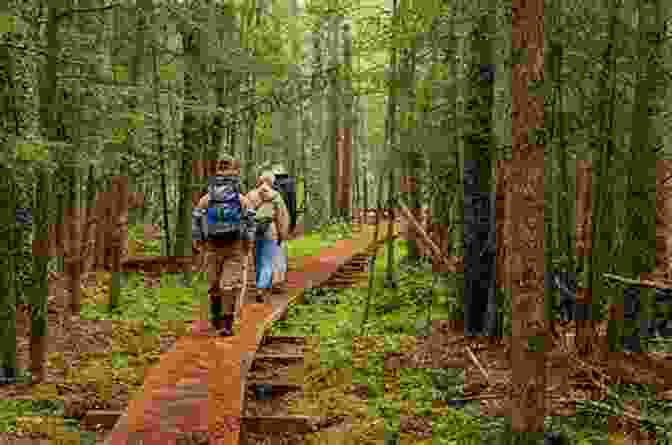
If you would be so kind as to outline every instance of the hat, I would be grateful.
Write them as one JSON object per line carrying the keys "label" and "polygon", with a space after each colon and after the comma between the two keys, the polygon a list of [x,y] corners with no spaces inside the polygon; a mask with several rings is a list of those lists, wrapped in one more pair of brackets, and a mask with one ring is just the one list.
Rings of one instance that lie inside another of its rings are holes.
{"label": "hat", "polygon": [[240,163],[238,160],[227,154],[224,154],[220,156],[220,159],[216,163],[216,167],[215,172],[226,172],[239,171],[240,167]]}
{"label": "hat", "polygon": [[266,179],[271,183],[270,185],[274,184],[275,178],[275,174],[270,170],[265,170],[259,175],[258,180],[265,183],[264,179]]}
{"label": "hat", "polygon": [[269,161],[265,161],[265,162],[258,164],[256,168],[257,176],[261,175],[264,171],[272,169],[271,168],[271,162]]}
{"label": "hat", "polygon": [[277,163],[279,164],[274,164],[272,168],[272,172],[276,175],[287,175],[288,173],[286,169],[283,164]]}

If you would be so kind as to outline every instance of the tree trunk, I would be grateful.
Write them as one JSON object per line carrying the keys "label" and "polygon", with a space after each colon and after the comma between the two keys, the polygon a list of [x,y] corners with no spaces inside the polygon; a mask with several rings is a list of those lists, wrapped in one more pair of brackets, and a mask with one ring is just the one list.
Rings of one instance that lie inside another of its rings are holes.
{"label": "tree trunk", "polygon": [[160,165],[160,186],[162,218],[163,244],[162,248],[167,255],[171,251],[168,198],[167,171],[167,165],[164,144],[163,121],[161,117],[160,89],[159,64],[157,49],[155,44],[152,45],[153,78],[154,108],[157,120],[156,127],[156,132],[157,146],[159,151]]}
{"label": "tree trunk", "polygon": [[507,194],[507,216],[511,222],[511,232],[507,236],[511,241],[509,261],[511,267],[507,274],[507,284],[512,294],[512,329],[511,362],[512,366],[511,405],[511,431],[515,442],[530,442],[533,435],[543,432],[545,415],[547,411],[546,394],[546,348],[550,348],[550,338],[544,308],[544,145],[533,139],[533,131],[543,128],[543,115],[544,95],[531,96],[528,91],[528,81],[540,82],[543,76],[544,16],[542,0],[523,1],[517,0],[513,2],[512,31],[512,45],[514,54],[527,54],[512,66],[512,104],[513,146],[510,188]]}
{"label": "tree trunk", "polygon": [[354,112],[353,108],[354,96],[353,98],[352,75],[352,37],[349,23],[343,24],[343,61],[346,72],[345,86],[344,91],[344,114],[342,135],[343,139],[340,154],[339,164],[341,168],[339,179],[341,183],[340,198],[340,213],[343,218],[351,218],[352,190],[352,163]]}
{"label": "tree trunk", "polygon": [[33,258],[34,262],[33,269],[33,275],[34,288],[30,299],[31,305],[30,357],[30,367],[33,383],[40,383],[44,378],[44,361],[46,357],[47,315],[48,280],[48,269],[49,255],[47,247],[49,242],[47,233],[49,224],[48,213],[48,201],[50,197],[50,188],[49,173],[43,169],[39,169],[36,191],[36,199],[34,215],[34,237]]}
{"label": "tree trunk", "polygon": [[[328,213],[328,202],[327,197],[328,183],[323,180],[324,161],[325,157],[323,144],[324,134],[323,128],[324,116],[323,108],[324,96],[320,93],[316,93],[312,99],[311,112],[312,118],[310,147],[308,151],[308,171],[304,186],[304,192],[306,196],[304,203],[305,210],[304,217],[305,231],[309,232],[323,221]],[[312,33],[313,54],[312,69],[312,88],[317,90],[319,77],[323,66],[322,51],[322,39],[320,25],[316,25],[316,29]]]}
{"label": "tree trunk", "polygon": [[14,283],[12,282],[14,267],[12,260],[15,254],[13,250],[16,233],[16,213],[14,181],[13,173],[7,167],[0,167],[0,192],[4,205],[2,209],[2,220],[1,225],[3,234],[0,238],[0,348],[0,365],[5,378],[12,378],[16,373],[16,302],[16,295]]}
{"label": "tree trunk", "polygon": [[495,253],[491,221],[492,217],[492,174],[494,151],[492,112],[494,100],[494,77],[495,71],[492,46],[489,39],[482,37],[493,31],[490,15],[482,16],[477,27],[473,32],[472,45],[478,58],[472,65],[469,97],[467,105],[472,128],[465,136],[464,183],[464,268],[465,335],[494,335],[495,331],[486,332],[488,301],[494,297]]}
{"label": "tree trunk", "polygon": [[[341,181],[338,175],[338,164],[339,158],[338,153],[341,145],[340,141],[341,137],[340,124],[340,100],[341,88],[339,79],[337,74],[334,70],[331,75],[331,84],[329,106],[329,152],[330,154],[328,166],[330,190],[329,197],[330,207],[329,217],[336,217],[340,215],[338,203],[339,203],[339,195],[341,188]],[[339,31],[340,17],[334,15],[330,17],[330,48],[329,46],[330,65],[332,68],[337,66],[339,62],[338,52],[339,46]]]}
{"label": "tree trunk", "polygon": [[[647,277],[655,268],[655,221],[655,181],[656,155],[654,149],[659,145],[660,137],[653,119],[662,112],[660,97],[665,97],[664,84],[665,76],[661,60],[665,26],[661,2],[657,0],[652,4],[643,0],[639,0],[638,5],[639,21],[638,25],[640,62],[636,78],[633,123],[628,174],[627,215],[626,258],[628,275],[634,278]],[[626,336],[639,340],[648,329],[644,322],[640,321],[641,327],[637,334],[636,318],[651,319],[651,292],[646,291],[640,307],[645,311],[633,320],[626,320]],[[641,344],[632,344],[631,349],[641,350]]]}
{"label": "tree trunk", "polygon": [[[59,30],[59,22],[60,2],[49,3],[46,28],[47,44],[47,54],[43,78],[40,87],[40,117],[43,133],[48,141],[55,141],[58,137],[58,119],[56,95],[57,91],[58,57],[60,51]],[[34,280],[36,284],[32,302],[32,317],[30,347],[31,371],[35,382],[43,381],[44,375],[44,363],[46,351],[48,281],[47,283],[48,249],[44,248],[34,252]],[[50,192],[48,179],[50,175],[44,168],[39,168],[39,175],[37,211],[35,240],[44,236],[48,231],[49,226],[48,211],[52,201],[51,196],[46,196]],[[56,243],[60,243],[60,239],[55,239]],[[55,180],[60,176],[56,173]],[[58,219],[56,223],[62,222]]]}
{"label": "tree trunk", "polygon": [[609,271],[614,262],[610,260],[615,232],[612,225],[607,222],[614,220],[613,191],[613,180],[610,175],[615,147],[613,143],[615,103],[616,99],[615,70],[615,60],[619,51],[615,46],[618,42],[615,32],[618,9],[617,3],[613,1],[609,7],[610,19],[608,37],[608,45],[604,55],[604,72],[598,85],[598,96],[600,100],[598,133],[594,139],[597,142],[594,147],[595,158],[593,175],[594,189],[592,197],[592,227],[591,254],[587,259],[590,263],[586,269],[586,286],[587,292],[580,292],[576,297],[583,297],[584,301],[579,302],[580,318],[591,320],[583,323],[582,334],[585,338],[577,338],[580,354],[588,354],[594,350],[597,343],[594,315],[599,313],[599,300],[593,301],[592,296],[600,296],[605,294],[607,290],[603,283],[602,274]]}
{"label": "tree trunk", "polygon": [[[390,209],[390,222],[388,226],[387,255],[387,263],[385,281],[385,286],[389,288],[394,288],[397,284],[394,267],[394,241],[391,239],[392,229],[395,217],[393,209],[395,207],[396,183],[394,151],[394,147],[397,135],[397,112],[398,90],[397,84],[398,76],[397,48],[396,42],[391,45],[391,54],[389,67],[390,75],[390,83],[388,101],[388,107],[386,119],[386,144],[388,148],[387,154],[389,161],[389,188],[388,199],[386,208]],[[397,0],[393,0],[393,29],[399,29],[399,9]]]}

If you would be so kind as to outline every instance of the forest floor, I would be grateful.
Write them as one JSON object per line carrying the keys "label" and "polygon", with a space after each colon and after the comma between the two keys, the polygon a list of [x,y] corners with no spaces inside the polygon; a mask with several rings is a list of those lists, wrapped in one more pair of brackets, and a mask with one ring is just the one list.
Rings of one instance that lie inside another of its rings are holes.
{"label": "forest floor", "polygon": [[[401,432],[401,444],[485,443],[484,431],[494,434],[507,414],[504,402],[511,386],[510,336],[499,343],[464,338],[461,324],[445,310],[454,305],[455,281],[438,286],[429,306],[418,289],[434,288],[431,271],[402,268],[398,289],[383,289],[384,261],[380,257],[376,266],[376,285],[366,335],[360,336],[361,317],[366,298],[366,284],[354,289],[310,291],[307,304],[291,306],[287,319],[273,326],[272,335],[299,335],[310,337],[313,360],[307,364],[305,396],[292,407],[292,414],[326,413],[329,420],[319,433],[305,439],[305,444],[320,443],[320,437],[342,434],[357,444],[377,444],[387,429]],[[103,438],[107,431],[84,430],[79,420],[88,409],[122,410],[143,382],[144,374],[187,328],[190,321],[197,318],[201,302],[185,289],[178,290],[173,276],[149,277],[148,287],[141,286],[144,279],[139,273],[129,279],[129,288],[135,292],[122,295],[123,312],[137,317],[107,316],[103,311],[109,287],[109,274],[88,275],[84,280],[82,315],[71,319],[64,317],[68,295],[65,281],[56,274],[49,279],[48,354],[45,382],[32,386],[24,382],[0,387],[0,444],[53,443],[56,436],[64,443],[93,444]],[[659,381],[647,401],[672,398],[667,367],[672,364],[672,354],[664,351],[621,356],[618,370],[598,358],[580,359],[573,344],[574,323],[557,327],[558,335],[547,358],[551,429],[566,431],[576,444],[604,443],[597,437],[621,435],[618,443],[645,444],[640,424],[667,426],[670,422],[669,403],[645,411],[638,408],[637,401],[619,403],[624,412],[610,411],[618,382]],[[23,310],[17,314],[18,368],[26,369],[29,362],[29,318]],[[157,250],[161,231],[155,226],[144,233],[145,242]],[[197,277],[193,292],[204,295],[206,283]],[[310,254],[305,247],[290,245],[290,255]],[[588,409],[576,410],[575,401],[588,401]],[[597,325],[602,340],[606,334],[606,322]],[[405,255],[401,244],[397,251],[397,262]]]}
{"label": "forest floor", "polygon": [[[366,299],[366,289],[351,289],[316,297],[312,304],[290,308],[289,319],[274,326],[273,335],[312,335],[319,339],[320,365],[309,365],[305,398],[297,402],[295,414],[328,411],[330,417],[344,419],[351,440],[337,443],[375,444],[386,429],[399,431],[402,445],[495,443],[509,413],[506,403],[512,388],[511,337],[506,335],[499,343],[487,338],[465,337],[463,323],[450,310],[459,306],[456,296],[457,275],[437,285],[429,267],[401,267],[398,288],[384,289],[384,259],[380,259],[376,273],[376,284],[366,335],[362,336],[359,328]],[[656,444],[650,432],[655,431],[659,443],[668,443],[672,418],[672,349],[670,340],[659,338],[647,345],[650,352],[641,354],[625,353],[606,354],[596,345],[606,345],[607,321],[597,323],[598,338],[592,356],[580,357],[574,343],[576,323],[555,323],[552,347],[546,355],[548,415],[545,420],[546,431],[564,432],[570,443],[582,445],[601,443],[638,444]],[[322,434],[305,443],[325,443],[326,437]],[[426,289],[434,289],[433,298],[426,300]],[[397,251],[403,258],[403,243]]]}
{"label": "forest floor", "polygon": [[[144,336],[147,344],[138,344],[133,354],[124,347],[122,338],[143,338],[143,326],[135,320],[110,320],[92,319],[80,316],[68,317],[69,292],[67,280],[60,273],[50,275],[47,333],[47,358],[44,381],[36,386],[28,383],[30,318],[26,310],[17,311],[17,367],[24,372],[24,381],[17,384],[0,387],[0,398],[5,409],[0,411],[0,443],[22,444],[35,443],[57,430],[72,433],[73,440],[79,429],[76,421],[91,409],[104,409],[119,410],[124,408],[132,394],[142,382],[142,371],[156,362],[158,356],[174,344],[179,330],[174,326],[165,326],[158,336]],[[83,305],[90,304],[108,292],[110,274],[92,273],[82,277]],[[160,229],[154,225],[146,231],[147,241],[157,241],[160,236]],[[100,438],[101,432],[83,432],[82,443],[91,443]],[[148,277],[148,286],[155,286],[161,277]],[[39,424],[32,424],[30,417],[45,417]],[[135,364],[131,373],[125,366],[130,361]],[[26,414],[17,418],[16,412]]]}

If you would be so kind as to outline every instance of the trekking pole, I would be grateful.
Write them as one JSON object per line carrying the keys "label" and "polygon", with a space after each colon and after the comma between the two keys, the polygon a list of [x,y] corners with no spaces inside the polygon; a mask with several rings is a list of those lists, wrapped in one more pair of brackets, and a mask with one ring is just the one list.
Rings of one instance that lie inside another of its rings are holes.
{"label": "trekking pole", "polygon": [[240,321],[242,309],[242,305],[244,304],[248,282],[247,276],[248,276],[249,263],[251,255],[252,249],[248,248],[243,262],[242,277],[242,281],[241,290],[237,300],[234,315],[234,328],[233,326],[234,333],[239,333]]}

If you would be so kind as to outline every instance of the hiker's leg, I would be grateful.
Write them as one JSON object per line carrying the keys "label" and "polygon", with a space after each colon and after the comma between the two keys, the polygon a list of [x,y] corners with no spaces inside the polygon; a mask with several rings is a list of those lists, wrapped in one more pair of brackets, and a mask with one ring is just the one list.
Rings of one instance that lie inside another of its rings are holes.
{"label": "hiker's leg", "polygon": [[255,282],[257,289],[259,288],[260,278],[262,270],[262,266],[261,262],[262,257],[260,253],[263,247],[263,240],[258,238],[255,242],[255,255],[254,253],[255,261]]}
{"label": "hiker's leg", "polygon": [[217,252],[214,246],[209,246],[205,252],[205,261],[208,284],[208,294],[209,298],[211,319],[215,328],[221,330],[222,302],[221,290],[219,284],[220,270]]}
{"label": "hiker's leg", "polygon": [[281,282],[286,283],[288,267],[288,246],[286,241],[284,241],[281,247],[282,263],[282,277]]}
{"label": "hiker's leg", "polygon": [[273,292],[280,293],[284,293],[285,289],[286,267],[285,250],[285,246],[278,246],[276,241],[274,246],[273,265],[273,282],[272,286]]}
{"label": "hiker's leg", "polygon": [[256,287],[260,292],[260,296],[267,295],[270,290],[272,284],[273,264],[273,254],[275,253],[274,244],[278,244],[275,240],[262,239],[256,241],[257,251],[257,274]]}
{"label": "hiker's leg", "polygon": [[241,241],[234,241],[222,251],[221,266],[220,276],[223,290],[223,312],[225,315],[234,314],[235,310],[235,301],[238,294],[243,283],[241,283],[243,260],[244,253]]}

